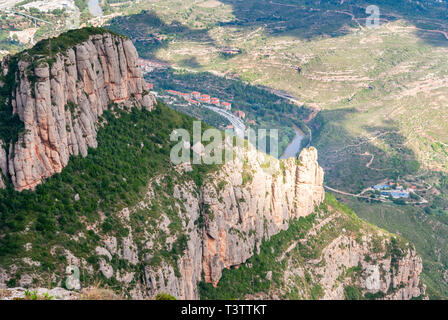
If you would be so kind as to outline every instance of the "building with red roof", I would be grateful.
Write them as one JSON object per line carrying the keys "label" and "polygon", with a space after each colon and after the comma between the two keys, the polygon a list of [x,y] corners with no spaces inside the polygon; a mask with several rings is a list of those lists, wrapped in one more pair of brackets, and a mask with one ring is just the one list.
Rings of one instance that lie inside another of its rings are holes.
{"label": "building with red roof", "polygon": [[231,110],[231,103],[226,102],[222,102],[221,105],[227,110]]}
{"label": "building with red roof", "polygon": [[210,96],[205,94],[202,94],[201,96],[201,100],[202,102],[209,103],[210,101]]}
{"label": "building with red roof", "polygon": [[190,94],[186,93],[179,92],[179,96],[187,100],[191,99],[190,98]]}
{"label": "building with red roof", "polygon": [[192,99],[189,99],[188,101],[193,104],[197,104],[196,105],[200,104],[200,102]]}

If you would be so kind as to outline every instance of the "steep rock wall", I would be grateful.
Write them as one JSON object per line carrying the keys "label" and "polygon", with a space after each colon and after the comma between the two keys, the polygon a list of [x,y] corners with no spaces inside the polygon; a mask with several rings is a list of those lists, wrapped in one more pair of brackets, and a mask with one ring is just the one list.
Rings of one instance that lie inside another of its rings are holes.
{"label": "steep rock wall", "polygon": [[[407,299],[424,296],[425,289],[420,280],[422,262],[412,246],[401,241],[398,251],[391,246],[391,235],[360,220],[354,214],[340,213],[337,202],[328,204],[324,201],[323,172],[317,161],[317,151],[312,148],[303,150],[298,160],[274,161],[274,168],[268,171],[255,153],[223,165],[220,169],[207,175],[200,189],[189,179],[176,182],[172,191],[165,183],[166,175],[156,176],[150,183],[144,199],[133,207],[125,208],[117,214],[121,224],[129,229],[129,235],[120,237],[103,234],[101,228],[104,219],[86,227],[100,236],[95,252],[98,259],[99,273],[108,280],[118,282],[121,289],[135,299],[151,298],[162,292],[168,293],[179,299],[199,299],[199,282],[205,281],[220,289],[223,269],[244,265],[248,268],[247,260],[259,252],[261,244],[286,229],[300,217],[312,218],[312,227],[301,231],[304,235],[295,234],[281,251],[272,250],[272,258],[285,269],[268,271],[262,277],[268,279],[276,272],[275,279],[283,279],[280,285],[273,283],[269,291],[245,296],[246,299],[309,299],[313,298],[344,299],[346,286],[357,288],[362,294],[383,292],[382,299]],[[0,287],[5,286],[18,270],[22,270],[17,285],[28,287],[36,281],[44,284],[48,276],[42,277],[40,267],[30,258],[23,258],[26,268],[18,267],[18,262],[9,269],[0,269]],[[69,251],[54,245],[50,252],[64,251],[68,265],[77,266],[91,277],[97,276],[96,267],[86,261],[85,257],[76,257]],[[182,234],[186,237],[185,245],[176,254],[172,251]],[[175,169],[181,178],[192,168],[188,165],[178,165]],[[314,296],[309,290],[320,287],[319,296]],[[153,206],[161,199],[167,200],[164,206]],[[174,231],[173,224],[178,216],[178,231]]]}
{"label": "steep rock wall", "polygon": [[[405,249],[400,257],[394,257],[388,256],[386,250],[381,250],[375,254],[372,250],[372,235],[366,235],[358,242],[345,233],[333,240],[323,251],[322,260],[326,261],[326,267],[316,268],[317,274],[321,275],[321,283],[325,291],[324,299],[344,299],[343,283],[337,283],[337,277],[341,275],[340,270],[346,268],[361,268],[363,274],[357,280],[351,284],[358,285],[366,293],[374,294],[378,292],[386,293],[385,299],[394,300],[407,300],[424,295],[425,290],[420,281],[420,276],[423,266],[421,257],[417,255],[415,249],[409,247]],[[384,247],[388,244],[384,240],[381,245]]]}
{"label": "steep rock wall", "polygon": [[[147,295],[154,296],[160,292],[167,292],[181,299],[199,299],[198,286],[203,274],[205,281],[217,285],[221,277],[223,269],[240,265],[256,253],[262,241],[288,228],[290,219],[309,215],[324,200],[323,171],[317,161],[317,150],[313,148],[303,150],[298,161],[294,159],[279,161],[272,159],[272,169],[262,169],[263,163],[260,159],[260,153],[254,150],[250,151],[243,157],[237,157],[234,161],[224,164],[222,168],[209,176],[197,195],[191,186],[180,185],[175,188],[174,197],[185,205],[187,221],[186,230],[190,230],[187,249],[180,259],[178,265],[178,277],[172,266],[166,263],[157,268],[147,266],[145,270]],[[200,216],[203,220],[203,227],[195,223]],[[166,223],[159,226],[162,230],[166,228]],[[249,175],[251,181],[244,181]]]}
{"label": "steep rock wall", "polygon": [[[0,168],[4,177],[10,177],[16,190],[32,189],[46,178],[60,172],[67,164],[71,155],[87,155],[88,147],[97,147],[97,120],[112,102],[130,107],[134,105],[151,110],[155,102],[155,98],[145,91],[145,83],[138,65],[138,56],[135,48],[129,39],[106,33],[106,34],[91,35],[88,41],[79,44],[63,53],[59,53],[54,56],[51,65],[41,57],[32,57],[30,62],[27,58],[18,62],[18,70],[15,75],[16,86],[11,95],[12,112],[17,114],[26,127],[18,142],[10,144],[8,152],[0,152]],[[7,74],[10,58],[2,60],[3,73]],[[5,184],[1,180],[0,187]]]}
{"label": "steep rock wall", "polygon": [[[282,161],[274,161],[273,170],[263,169],[256,152],[248,153],[247,158],[242,161],[235,161],[223,167],[212,181],[203,187],[202,198],[203,205],[211,214],[205,213],[204,244],[203,262],[205,281],[216,285],[221,277],[222,269],[241,264],[254,254],[259,247],[263,239],[267,239],[280,231],[288,228],[290,219],[307,216],[313,212],[316,205],[320,204],[324,198],[323,180],[324,174],[317,160],[317,151],[314,147],[302,151],[298,160],[292,158]],[[216,188],[217,184],[221,184],[221,188]]]}

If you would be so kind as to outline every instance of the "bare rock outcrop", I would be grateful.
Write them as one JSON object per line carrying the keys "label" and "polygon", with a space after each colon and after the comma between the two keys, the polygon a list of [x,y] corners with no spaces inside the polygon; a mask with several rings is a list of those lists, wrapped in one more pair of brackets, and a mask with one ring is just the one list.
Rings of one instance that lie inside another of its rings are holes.
{"label": "bare rock outcrop", "polygon": [[202,202],[205,217],[203,262],[205,281],[216,285],[221,277],[222,269],[241,264],[254,254],[254,250],[259,248],[262,240],[267,239],[280,231],[288,228],[290,219],[307,216],[313,212],[316,205],[320,204],[324,199],[323,180],[324,176],[322,168],[318,165],[316,148],[302,150],[298,160],[291,158],[287,160],[272,162],[273,170],[262,169],[263,164],[256,158],[260,155],[256,152],[248,152],[247,157],[243,159],[239,158],[223,167],[212,181],[202,188]]}
{"label": "bare rock outcrop", "polygon": [[[151,111],[155,102],[155,98],[146,91],[146,85],[138,65],[138,55],[130,39],[106,33],[91,35],[87,41],[78,44],[64,52],[55,54],[50,61],[45,57],[35,56],[17,61],[17,70],[14,76],[16,84],[10,98],[13,111],[24,124],[24,130],[19,140],[9,144],[9,150],[0,151],[0,168],[4,177],[10,177],[16,190],[32,189],[46,178],[60,172],[68,164],[70,155],[79,155],[86,156],[89,147],[97,148],[97,121],[110,104],[143,107]],[[12,59],[7,57],[2,62],[2,68],[5,75]],[[5,184],[0,180],[0,188]]]}
{"label": "bare rock outcrop", "polygon": [[[271,248],[272,257],[285,268],[265,271],[262,276],[273,283],[268,291],[245,296],[246,299],[345,299],[348,286],[359,291],[360,297],[371,295],[377,299],[411,299],[425,296],[425,288],[420,279],[422,261],[411,244],[402,239],[359,220],[353,213],[341,211],[340,204],[324,199],[323,172],[317,161],[317,150],[311,148],[302,150],[299,159],[273,160],[269,170],[257,152],[249,152],[246,156],[224,164],[219,170],[207,174],[200,188],[191,180],[180,181],[171,189],[164,185],[165,175],[156,176],[150,182],[144,199],[132,207],[121,210],[117,215],[122,225],[128,227],[129,235],[119,237],[103,235],[94,250],[99,262],[99,271],[106,279],[117,281],[127,296],[136,299],[154,298],[158,293],[168,293],[179,299],[200,299],[199,283],[203,280],[219,288],[223,270],[242,265],[249,269],[248,259],[259,253],[262,243],[301,221],[295,218],[306,217],[308,227],[301,227],[302,232],[290,238],[281,251]],[[81,268],[93,277],[95,270],[82,258],[77,258],[65,249],[68,264]],[[22,273],[19,286],[30,286],[39,276],[39,272]],[[18,272],[12,269],[0,270],[0,289]],[[99,225],[91,225],[91,230],[97,230]],[[32,266],[37,271],[39,266]]]}
{"label": "bare rock outcrop", "polygon": [[[112,213],[115,222],[124,228],[112,235],[103,230],[105,214],[99,211],[99,221],[84,221],[86,229],[99,235],[90,260],[55,244],[50,251],[50,255],[64,255],[70,268],[81,268],[91,277],[98,271],[108,280],[117,281],[127,296],[137,299],[153,297],[158,293],[166,292],[180,299],[199,299],[198,283],[204,280],[216,287],[221,280],[223,270],[239,266],[258,253],[263,242],[287,229],[301,217],[315,218],[304,239],[294,238],[286,251],[279,253],[278,261],[287,260],[288,267],[284,273],[285,285],[273,293],[260,293],[272,298],[288,295],[288,283],[299,298],[313,297],[309,291],[311,280],[315,282],[314,295],[319,294],[319,298],[342,299],[347,286],[352,286],[363,294],[386,293],[379,298],[408,299],[425,295],[419,277],[422,270],[422,260],[411,247],[394,248],[391,234],[377,235],[378,229],[368,228],[353,215],[319,209],[325,198],[323,169],[319,166],[317,150],[313,147],[302,151],[298,159],[279,160],[271,158],[250,148],[236,151],[237,157],[216,170],[202,176],[200,184],[185,172],[193,170],[191,166],[183,164],[156,175],[150,180],[144,199],[128,208]],[[18,116],[24,127],[16,141],[0,141],[0,188],[6,187],[9,179],[18,191],[32,189],[67,166],[71,155],[87,156],[88,148],[96,148],[100,116],[113,104],[126,109],[134,107],[152,110],[156,99],[145,90],[146,85],[138,66],[136,49],[129,39],[108,33],[90,35],[87,40],[53,56],[23,56],[18,61],[10,57],[2,61],[3,77],[12,75],[15,80],[8,102],[13,114]],[[0,269],[0,289],[17,282],[22,287],[29,287],[43,281],[41,265],[32,260],[31,256],[14,262],[21,265]],[[262,277],[276,280],[278,270],[267,270]],[[60,292],[62,298],[72,299],[71,292]],[[353,270],[361,274],[355,281],[350,277]],[[60,287],[64,279],[51,274]],[[18,289],[9,296],[22,295],[24,290]],[[299,288],[297,278],[309,282]],[[71,240],[78,241],[81,234],[70,236]],[[375,235],[380,243],[372,249]],[[352,226],[346,233],[344,226]],[[301,259],[293,259],[294,255],[300,255]],[[80,201],[77,193],[74,201]]]}
{"label": "bare rock outcrop", "polygon": [[[322,252],[322,261],[326,261],[325,266],[314,269],[320,278],[320,283],[325,292],[324,299],[344,299],[344,286],[349,284],[358,286],[365,293],[376,294],[378,298],[392,300],[407,300],[425,295],[425,289],[420,280],[420,275],[423,269],[422,259],[417,254],[414,248],[409,246],[401,249],[399,256],[391,256],[387,247],[392,245],[388,239],[374,240],[371,234],[366,235],[357,241],[345,233],[334,239]],[[358,277],[353,281],[337,281],[345,275],[339,271],[351,269],[356,270]],[[372,248],[372,241],[376,241],[381,249],[376,252]],[[380,232],[380,237],[385,235]]]}
{"label": "bare rock outcrop", "polygon": [[[161,235],[173,234],[168,227],[171,222],[167,215],[163,213],[157,225],[157,231],[147,231],[148,236],[142,241],[144,250],[148,249],[154,252],[144,257],[146,263],[144,282],[137,285],[132,291],[133,298],[153,297],[162,292],[166,292],[180,299],[199,299],[198,283],[203,280],[216,285],[221,278],[222,270],[246,262],[256,251],[264,240],[288,228],[290,219],[309,215],[324,200],[323,171],[317,161],[317,150],[313,148],[303,150],[298,160],[294,159],[279,161],[271,158],[272,168],[266,169],[260,159],[260,153],[253,149],[243,157],[239,157],[225,164],[217,171],[206,176],[204,185],[198,191],[192,181],[176,185],[172,196],[175,201],[172,207],[160,209],[166,211],[182,208],[180,215],[187,238],[185,249],[176,264],[164,260],[154,265],[154,257],[161,248],[167,251],[172,250],[172,243],[176,241],[176,237],[167,239],[164,244],[157,243]],[[144,201],[129,211],[131,215],[164,195],[156,194],[151,186]],[[108,253],[103,253],[102,273],[106,276],[111,276],[110,266],[106,262]],[[104,246],[112,255],[116,249],[109,250],[109,240]],[[160,177],[152,183],[158,184],[164,179]]]}

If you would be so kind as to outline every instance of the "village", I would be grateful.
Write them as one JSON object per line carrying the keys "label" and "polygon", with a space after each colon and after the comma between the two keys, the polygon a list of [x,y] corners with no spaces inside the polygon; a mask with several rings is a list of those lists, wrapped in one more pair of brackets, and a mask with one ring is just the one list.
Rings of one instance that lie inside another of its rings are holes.
{"label": "village", "polygon": [[363,190],[358,194],[354,194],[326,186],[324,188],[336,193],[361,199],[365,199],[370,201],[389,202],[401,205],[423,205],[429,202],[424,198],[431,194],[432,186],[428,184],[419,185],[418,183],[412,184],[402,181],[402,182],[387,180],[375,185],[374,185]]}
{"label": "village", "polygon": [[[169,105],[182,104],[191,108],[197,106],[202,106],[226,118],[231,123],[225,126],[221,126],[222,128],[241,132],[246,130],[245,124],[250,125],[256,125],[256,121],[246,119],[246,113],[241,110],[236,110],[232,111],[232,102],[223,101],[218,97],[213,97],[208,94],[196,91],[188,92],[183,92],[169,89],[169,90],[160,89],[156,91],[153,83],[147,83],[147,89],[154,95],[162,100]],[[167,63],[140,58],[139,60],[140,67],[144,75],[157,69],[165,69],[169,67]],[[219,106],[219,110],[215,108]]]}
{"label": "village", "polygon": [[361,195],[370,193],[370,198],[378,198],[384,200],[400,201],[402,202],[404,201],[408,203],[413,202],[422,204],[428,202],[422,197],[418,195],[417,196],[417,192],[424,192],[431,188],[429,187],[421,186],[417,186],[412,184],[404,183],[406,182],[401,183],[396,181],[385,181],[385,182],[372,186],[364,190],[359,194]]}
{"label": "village", "polygon": [[388,182],[390,183],[372,186],[372,189],[378,193],[383,197],[391,197],[395,199],[405,198],[409,198],[410,194],[416,191],[416,187],[414,186],[409,186],[406,188],[398,183],[392,182]]}

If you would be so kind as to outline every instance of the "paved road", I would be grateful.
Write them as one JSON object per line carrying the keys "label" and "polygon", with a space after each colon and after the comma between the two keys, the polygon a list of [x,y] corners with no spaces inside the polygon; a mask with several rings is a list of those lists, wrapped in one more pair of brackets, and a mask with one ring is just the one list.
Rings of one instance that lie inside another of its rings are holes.
{"label": "paved road", "polygon": [[242,120],[231,113],[227,111],[220,108],[209,106],[204,106],[207,108],[224,117],[229,120],[234,127],[235,133],[238,137],[243,138],[244,138],[246,130],[246,126]]}
{"label": "paved road", "polygon": [[48,24],[52,24],[53,26],[53,23],[36,17],[32,16],[19,12],[17,12],[7,8],[1,8],[0,6],[0,10],[4,11],[6,13],[12,13],[14,14],[23,16],[35,21],[40,21]]}
{"label": "paved road", "polygon": [[[342,191],[326,186],[324,186],[324,188],[333,192],[348,196],[349,196],[366,199],[370,200],[374,200],[379,201],[385,203],[392,203],[394,202],[388,199],[373,199],[369,197],[365,196],[357,195],[350,193]],[[421,198],[421,201],[408,202],[405,204],[410,205],[415,205],[413,204],[419,205],[428,203],[427,199]]]}

